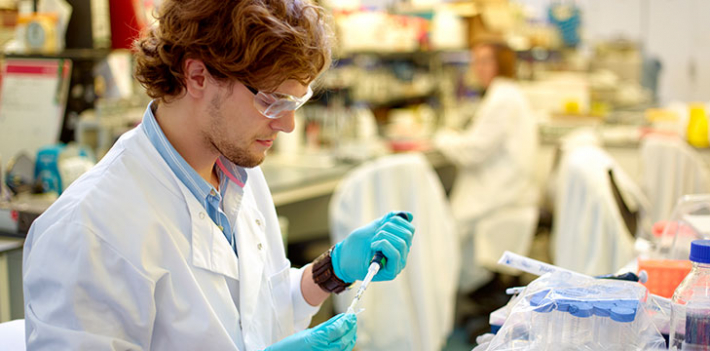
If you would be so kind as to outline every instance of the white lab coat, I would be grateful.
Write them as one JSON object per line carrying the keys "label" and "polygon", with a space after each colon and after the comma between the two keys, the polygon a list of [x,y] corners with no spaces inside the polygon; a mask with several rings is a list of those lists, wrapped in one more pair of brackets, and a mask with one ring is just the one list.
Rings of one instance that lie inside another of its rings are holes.
{"label": "white lab coat", "polygon": [[[472,124],[463,132],[441,132],[434,141],[439,150],[458,166],[458,172],[451,196],[452,208],[462,230],[464,251],[472,253],[463,256],[462,289],[467,290],[475,287],[476,276],[482,273],[476,266],[482,265],[495,270],[499,256],[506,250],[526,255],[531,244],[537,219],[537,207],[540,190],[535,180],[535,162],[538,145],[538,134],[535,117],[527,100],[515,82],[504,78],[495,78],[482,101]],[[507,225],[508,235],[500,236],[500,219],[518,217],[520,221]],[[485,223],[488,219],[497,223]],[[476,258],[468,263],[467,258]],[[515,214],[522,213],[522,218]]]}
{"label": "white lab coat", "polygon": [[710,173],[707,165],[702,159],[696,150],[692,148],[683,140],[678,137],[655,135],[649,135],[642,140],[640,149],[642,165],[642,173],[643,189],[647,196],[651,205],[650,218],[654,223],[663,220],[670,220],[671,213],[678,200],[684,195],[706,193],[710,192]]}
{"label": "white lab coat", "polygon": [[640,190],[608,154],[596,145],[583,143],[576,145],[565,145],[557,176],[557,188],[555,192],[555,207],[552,242],[552,258],[556,265],[584,274],[597,275],[614,273],[636,257],[634,246],[635,240],[627,228],[613,194],[609,173],[610,169],[618,187],[622,198],[630,209],[643,210],[645,200]]}
{"label": "white lab coat", "polygon": [[[416,228],[406,267],[393,281],[372,283],[364,295],[359,306],[365,309],[358,317],[358,350],[419,351],[439,350],[445,345],[447,338],[453,329],[456,292],[459,271],[459,254],[456,228],[441,182],[425,158],[418,154],[386,156],[362,165],[348,174],[339,185],[330,203],[331,238],[335,242],[343,240],[355,229],[390,211],[410,211],[414,216],[413,222]],[[345,312],[356,291],[352,289],[334,297],[336,311]]]}
{"label": "white lab coat", "polygon": [[123,136],[97,166],[78,180],[33,224],[25,243],[23,267],[27,346],[31,349],[54,350],[254,350],[261,349],[307,326],[317,309],[306,303],[300,290],[301,270],[292,269],[285,255],[276,214],[268,187],[259,168],[247,169],[248,179],[241,199],[226,194],[224,206],[239,206],[236,224],[238,259],[220,230],[209,217],[200,203],[175,175],[154,148],[141,128],[136,128]]}

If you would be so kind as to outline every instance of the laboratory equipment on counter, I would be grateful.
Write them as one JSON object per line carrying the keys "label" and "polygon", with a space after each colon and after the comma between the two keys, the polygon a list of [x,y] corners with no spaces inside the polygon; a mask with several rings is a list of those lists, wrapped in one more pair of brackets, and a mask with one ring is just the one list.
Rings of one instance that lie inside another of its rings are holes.
{"label": "laboratory equipment on counter", "polygon": [[17,194],[24,192],[31,192],[34,186],[34,172],[35,164],[33,159],[25,153],[23,152],[11,158],[7,165],[5,184],[12,193]]}
{"label": "laboratory equipment on counter", "polygon": [[655,326],[647,307],[650,303],[647,289],[638,283],[620,280],[596,279],[563,271],[556,271],[544,275],[533,282],[518,296],[511,301],[512,308],[501,328],[491,342],[488,351],[537,350],[650,350],[663,349],[666,341]]}
{"label": "laboratory equipment on counter", "polygon": [[708,139],[708,117],[703,104],[690,104],[690,112],[686,135],[687,135],[688,143],[697,148],[705,148],[710,147],[710,143]]}
{"label": "laboratory equipment on counter", "polygon": [[647,272],[649,277],[647,282],[643,283],[651,293],[671,299],[675,290],[685,278],[692,268],[692,263],[687,260],[651,259],[638,258],[638,270],[643,270]]}
{"label": "laboratory equipment on counter", "polygon": [[676,290],[672,298],[671,319],[670,350],[693,350],[706,351],[710,350],[710,240],[697,240],[691,243],[690,259],[693,263],[693,268]]}
{"label": "laboratory equipment on counter", "polygon": [[[523,256],[506,251],[501,257],[498,263],[504,265],[532,274],[540,276],[546,273],[558,274],[569,277],[573,277],[587,279],[591,279],[592,277]],[[650,293],[648,299],[646,306],[648,312],[657,328],[665,335],[669,335],[670,325],[670,317],[671,303],[670,299]],[[525,287],[516,287],[505,290],[510,295],[515,294],[519,294],[524,291]],[[640,269],[639,274],[639,281],[644,285],[644,272]],[[501,323],[492,324],[490,325],[498,327]]]}
{"label": "laboratory equipment on counter", "polygon": [[42,192],[54,192],[61,194],[71,183],[93,167],[95,163],[94,158],[91,151],[85,147],[74,144],[57,144],[40,148],[37,154],[36,163],[34,170],[35,176],[35,181],[41,185]]}
{"label": "laboratory equipment on counter", "polygon": [[652,254],[651,258],[655,258],[687,261],[690,253],[691,243],[696,240],[706,240],[710,239],[710,198],[710,194],[694,194],[682,196],[677,202],[673,210],[670,218],[667,222],[661,236],[656,243],[656,249]]}

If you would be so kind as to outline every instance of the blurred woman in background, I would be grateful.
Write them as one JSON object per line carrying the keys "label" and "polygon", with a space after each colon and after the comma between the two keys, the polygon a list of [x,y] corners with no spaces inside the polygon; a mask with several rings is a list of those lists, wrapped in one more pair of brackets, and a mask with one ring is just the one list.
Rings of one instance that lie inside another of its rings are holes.
{"label": "blurred woman in background", "polygon": [[435,144],[440,151],[457,165],[458,172],[451,196],[452,209],[462,232],[462,273],[460,285],[460,292],[470,292],[490,280],[490,271],[501,272],[495,263],[505,250],[527,255],[539,216],[537,208],[539,192],[535,179],[535,161],[538,145],[536,121],[531,107],[516,81],[516,53],[503,44],[491,42],[477,44],[472,50],[473,57],[471,68],[484,90],[483,97],[472,122],[462,131],[443,131],[436,136]]}

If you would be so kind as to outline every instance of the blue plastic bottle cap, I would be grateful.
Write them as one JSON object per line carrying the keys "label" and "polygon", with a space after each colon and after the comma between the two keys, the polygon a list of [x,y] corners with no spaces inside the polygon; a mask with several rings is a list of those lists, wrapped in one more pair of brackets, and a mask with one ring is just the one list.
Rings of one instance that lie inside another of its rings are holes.
{"label": "blue plastic bottle cap", "polygon": [[614,307],[614,303],[610,301],[606,300],[602,300],[600,301],[594,301],[593,304],[594,310],[594,314],[601,317],[610,317],[611,313],[611,309]]}
{"label": "blue plastic bottle cap", "polygon": [[611,311],[611,319],[617,322],[626,323],[635,321],[635,316],[636,312],[634,309],[623,307],[614,307]]}
{"label": "blue plastic bottle cap", "polygon": [[632,309],[635,311],[638,309],[639,300],[619,300],[614,302],[615,307],[620,307]]}
{"label": "blue plastic bottle cap", "polygon": [[710,263],[710,240],[696,240],[691,243],[690,258],[689,256],[690,261],[698,263]]}
{"label": "blue plastic bottle cap", "polygon": [[557,310],[563,312],[568,312],[571,304],[575,302],[575,300],[565,299],[557,299],[556,302],[557,306]]}
{"label": "blue plastic bottle cap", "polygon": [[593,307],[590,303],[582,302],[575,302],[570,304],[569,311],[570,314],[576,317],[583,318],[587,318],[592,316],[594,311]]}
{"label": "blue plastic bottle cap", "polygon": [[550,299],[546,299],[547,295],[549,294],[549,290],[543,290],[533,294],[530,298],[530,305],[534,307],[536,307],[546,303]]}

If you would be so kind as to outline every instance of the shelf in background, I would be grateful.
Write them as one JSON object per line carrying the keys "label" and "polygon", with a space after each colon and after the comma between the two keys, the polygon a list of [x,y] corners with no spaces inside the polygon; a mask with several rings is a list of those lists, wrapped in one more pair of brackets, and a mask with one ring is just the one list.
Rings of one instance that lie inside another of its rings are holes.
{"label": "shelf in background", "polygon": [[37,53],[1,53],[6,58],[35,58],[58,59],[85,60],[99,60],[108,56],[112,49],[67,49],[61,52],[53,54]]}
{"label": "shelf in background", "polygon": [[400,59],[423,58],[427,58],[438,55],[468,55],[468,49],[462,49],[458,50],[427,50],[405,51],[389,51],[366,50],[338,53],[333,57],[337,60],[348,59],[359,56],[372,56],[385,59]]}

